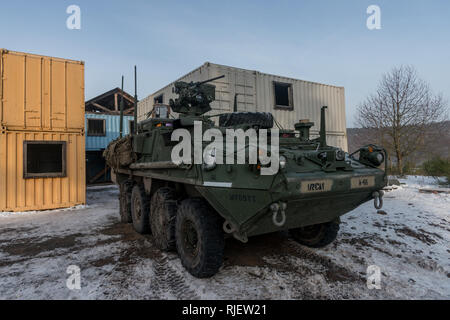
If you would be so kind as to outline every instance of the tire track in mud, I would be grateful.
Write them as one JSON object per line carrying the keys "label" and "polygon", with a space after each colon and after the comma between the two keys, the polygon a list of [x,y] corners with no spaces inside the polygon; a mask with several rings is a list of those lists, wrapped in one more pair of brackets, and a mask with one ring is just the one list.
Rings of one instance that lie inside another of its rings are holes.
{"label": "tire track in mud", "polygon": [[[366,279],[360,274],[354,272],[349,269],[334,262],[330,258],[321,255],[313,250],[300,245],[290,238],[284,241],[286,251],[279,255],[265,258],[269,267],[274,269],[278,275],[285,283],[291,287],[291,299],[348,299],[361,298],[360,294],[353,294],[353,290],[355,285],[365,288]],[[292,260],[292,257],[303,260],[301,264]],[[369,296],[374,293],[368,293]]]}
{"label": "tire track in mud", "polygon": [[153,261],[153,266],[154,278],[151,284],[155,298],[171,298],[189,300],[199,300],[200,298],[190,286],[186,283],[185,276],[179,273],[175,268],[171,266],[168,256],[164,253],[160,253],[160,256]]}
{"label": "tire track in mud", "polygon": [[[185,280],[186,276],[172,266],[169,257],[170,253],[164,253],[156,248],[151,237],[137,234],[130,225],[126,225],[115,223],[103,231],[108,235],[121,234],[122,238],[119,242],[125,243],[127,247],[120,250],[120,255],[108,277],[108,288],[114,288],[115,292],[107,293],[108,297],[112,295],[119,298],[125,296],[130,297],[130,292],[137,291],[131,294],[131,298],[142,299],[190,299],[194,300],[200,298]],[[147,294],[142,295],[143,291]]]}
{"label": "tire track in mud", "polygon": [[[257,267],[256,271],[248,272],[252,276],[258,278],[262,281],[269,280],[274,289],[282,297],[290,299],[338,299],[361,298],[361,292],[368,292],[363,295],[368,298],[377,296],[379,294],[367,291],[365,274],[361,273],[365,270],[363,266],[360,273],[329,258],[318,249],[311,249],[297,243],[286,233],[279,233],[255,237],[246,244],[237,243],[232,239],[226,243],[225,267],[229,268],[234,266]],[[354,291],[355,287],[359,287],[359,293]]]}
{"label": "tire track in mud", "polygon": [[296,257],[310,261],[323,266],[326,270],[327,280],[331,281],[350,282],[356,282],[365,283],[366,279],[359,274],[349,269],[334,262],[330,258],[323,256],[311,249],[300,245],[293,240],[288,238],[287,242],[287,246],[294,252]]}

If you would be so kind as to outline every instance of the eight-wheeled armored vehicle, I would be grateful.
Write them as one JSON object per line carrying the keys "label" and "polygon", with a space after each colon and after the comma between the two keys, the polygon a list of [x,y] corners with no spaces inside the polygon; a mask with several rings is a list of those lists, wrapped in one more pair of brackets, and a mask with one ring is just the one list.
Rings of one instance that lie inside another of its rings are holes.
{"label": "eight-wheeled armored vehicle", "polygon": [[[215,98],[215,86],[204,81],[195,83],[176,82],[173,91],[180,97],[170,101],[171,113],[177,113],[178,117],[152,117],[139,123],[133,134],[112,142],[105,151],[104,155],[113,170],[113,178],[120,188],[120,214],[123,222],[132,224],[138,233],[152,232],[155,244],[162,250],[177,250],[183,265],[195,277],[209,277],[217,273],[222,264],[225,236],[230,235],[243,242],[247,241],[249,237],[288,229],[293,238],[300,243],[312,247],[322,247],[332,242],[338,235],[340,216],[373,199],[376,209],[382,206],[383,189],[387,182],[386,172],[380,168],[386,165],[386,152],[383,148],[373,145],[364,146],[354,153],[349,154],[338,148],[326,144],[325,118],[326,106],[321,109],[320,137],[313,139],[310,135],[310,128],[315,124],[307,120],[301,120],[295,126],[295,130],[277,130],[277,139],[268,134],[268,154],[277,150],[271,145],[278,140],[278,170],[272,174],[262,174],[262,170],[272,164],[252,163],[229,164],[216,162],[219,153],[229,153],[226,147],[213,149],[206,153],[205,148],[210,142],[195,140],[196,127],[200,124],[202,130],[212,129],[225,134],[228,129],[275,132],[273,116],[268,113],[253,113],[237,112],[217,115],[218,125],[213,121],[214,117],[205,115],[211,109],[210,104]],[[187,144],[194,147],[192,154],[182,154],[184,161],[173,161],[173,150],[179,142],[172,136],[177,129],[183,129],[192,136]],[[201,164],[194,161],[196,148],[200,143],[202,156]],[[250,142],[244,142],[245,160],[249,160]],[[234,148],[231,156],[235,157],[238,150]],[[152,114],[169,114],[167,111]]]}

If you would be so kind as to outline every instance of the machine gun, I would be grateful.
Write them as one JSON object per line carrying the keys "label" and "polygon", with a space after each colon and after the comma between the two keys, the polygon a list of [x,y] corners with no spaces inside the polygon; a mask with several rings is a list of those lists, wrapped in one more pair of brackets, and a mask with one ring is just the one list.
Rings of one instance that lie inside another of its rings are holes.
{"label": "machine gun", "polygon": [[188,115],[199,116],[211,110],[210,103],[215,100],[215,86],[207,83],[226,77],[223,75],[205,81],[197,82],[190,82],[190,83],[179,81],[174,84],[173,93],[178,94],[180,98],[170,99],[169,103],[172,110],[175,112]]}

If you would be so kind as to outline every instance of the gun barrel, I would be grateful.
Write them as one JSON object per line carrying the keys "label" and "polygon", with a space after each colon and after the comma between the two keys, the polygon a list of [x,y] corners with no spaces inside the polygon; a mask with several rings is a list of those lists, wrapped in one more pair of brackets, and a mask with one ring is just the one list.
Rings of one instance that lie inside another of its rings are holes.
{"label": "gun barrel", "polygon": [[225,77],[225,75],[223,75],[210,79],[200,82],[197,83],[197,85],[201,85],[206,83],[214,81]]}

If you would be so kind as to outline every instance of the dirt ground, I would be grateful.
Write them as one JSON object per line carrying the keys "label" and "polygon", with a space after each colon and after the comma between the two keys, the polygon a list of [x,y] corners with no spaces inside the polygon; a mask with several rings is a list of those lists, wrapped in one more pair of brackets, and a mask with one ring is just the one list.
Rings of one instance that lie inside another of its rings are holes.
{"label": "dirt ground", "polygon": [[[324,249],[309,249],[294,242],[287,233],[276,233],[253,238],[245,245],[233,239],[227,239],[223,269],[211,279],[196,279],[185,271],[175,253],[161,253],[153,245],[151,235],[136,234],[131,225],[119,223],[117,189],[113,185],[88,189],[88,206],[65,210],[17,214],[1,214],[0,222],[0,299],[375,299],[421,298],[432,299],[449,299],[450,295],[449,217],[440,210],[410,210],[410,219],[398,218],[404,209],[420,206],[417,197],[408,195],[412,190],[398,190],[388,194],[385,208],[387,215],[376,214],[372,204],[367,204],[345,216],[337,242]],[[66,268],[71,265],[77,265],[81,271],[81,290],[69,290],[65,284],[69,276]],[[381,289],[368,289],[366,282],[368,265],[378,265],[381,270]],[[439,197],[443,209],[448,208],[448,196],[431,194],[426,197]],[[394,205],[388,205],[394,201],[401,202]]]}

